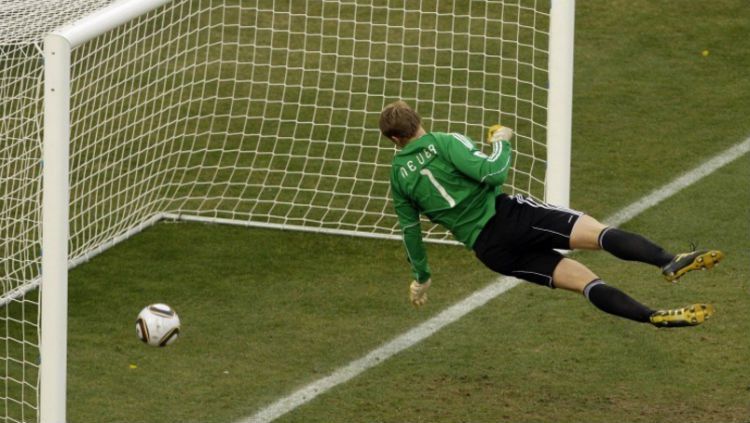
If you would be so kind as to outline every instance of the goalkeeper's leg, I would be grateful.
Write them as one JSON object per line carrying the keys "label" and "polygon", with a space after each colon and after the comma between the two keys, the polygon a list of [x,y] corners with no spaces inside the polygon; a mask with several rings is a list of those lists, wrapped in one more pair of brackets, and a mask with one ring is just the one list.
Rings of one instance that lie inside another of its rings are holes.
{"label": "goalkeeper's leg", "polygon": [[663,267],[673,259],[674,255],[668,252],[643,236],[612,227],[608,227],[590,216],[583,214],[571,231],[570,244],[572,249],[580,249],[595,250],[602,249],[623,260],[644,262],[659,267]]}
{"label": "goalkeeper's leg", "polygon": [[713,312],[713,306],[705,304],[699,304],[675,309],[659,310],[653,310],[637,301],[618,289],[609,285],[604,282],[588,268],[575,260],[564,258],[559,263],[553,273],[553,281],[554,287],[581,293],[593,304],[604,312],[638,322],[649,323],[661,327],[677,327],[698,325],[710,317]]}
{"label": "goalkeeper's leg", "polygon": [[600,278],[584,265],[574,260],[567,258],[563,258],[553,272],[553,283],[555,288],[564,289],[583,294],[593,304],[602,311],[621,317],[643,323],[648,322],[654,310],[640,303],[616,288],[606,284]]}
{"label": "goalkeeper's leg", "polygon": [[570,245],[572,249],[586,249],[593,250],[602,249],[623,260],[643,262],[660,268],[665,278],[669,281],[674,281],[691,270],[710,269],[723,258],[723,252],[716,250],[704,250],[675,255],[668,252],[658,245],[643,236],[612,227],[607,227],[588,215],[583,215],[576,223],[571,232]]}

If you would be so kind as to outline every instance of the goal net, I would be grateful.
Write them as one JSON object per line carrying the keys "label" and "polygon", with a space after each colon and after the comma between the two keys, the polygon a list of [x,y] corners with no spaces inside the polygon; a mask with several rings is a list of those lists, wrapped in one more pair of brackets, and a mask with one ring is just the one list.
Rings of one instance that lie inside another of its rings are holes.
{"label": "goal net", "polygon": [[[380,136],[377,123],[380,109],[399,98],[415,106],[428,130],[463,133],[480,143],[487,126],[500,122],[515,129],[513,167],[504,191],[544,199],[547,176],[550,0],[395,1],[263,0],[195,1],[134,0],[138,3],[154,3],[155,9],[73,46],[70,65],[69,212],[68,258],[72,267],[161,219],[181,219],[390,238],[400,235],[389,197],[389,169],[394,147]],[[36,421],[39,404],[39,284],[41,272],[42,137],[44,125],[44,36],[58,29],[91,24],[83,18],[113,2],[104,0],[45,1],[13,0],[0,3],[0,192],[0,228],[2,295],[0,315],[0,364],[4,369],[0,391],[0,421]],[[425,223],[425,239],[437,242],[453,242],[446,231]]]}

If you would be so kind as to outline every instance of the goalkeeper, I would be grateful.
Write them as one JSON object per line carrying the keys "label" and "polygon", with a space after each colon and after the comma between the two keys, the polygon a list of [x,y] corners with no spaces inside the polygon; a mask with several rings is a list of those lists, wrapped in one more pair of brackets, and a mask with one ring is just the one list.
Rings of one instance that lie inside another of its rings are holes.
{"label": "goalkeeper", "polygon": [[391,177],[391,190],[408,257],[415,280],[410,284],[410,301],[418,308],[427,301],[427,291],[431,284],[431,276],[421,235],[420,213],[451,231],[457,240],[473,250],[480,261],[493,271],[552,288],[560,288],[580,293],[602,311],[638,322],[650,323],[659,327],[693,326],[703,322],[715,311],[710,304],[698,304],[676,309],[654,310],[640,303],[616,288],[607,284],[581,263],[563,256],[555,249],[570,249],[605,250],[621,259],[642,262],[659,267],[667,281],[674,282],[688,271],[712,267],[724,257],[720,251],[710,250],[673,255],[642,236],[604,225],[591,217],[576,211],[549,205],[521,195],[511,196],[500,192],[511,165],[511,129],[497,125],[489,129],[488,141],[492,146],[492,153],[488,156],[478,150],[472,141],[463,135],[433,132],[427,133],[422,126],[420,116],[404,102],[398,101],[385,107],[380,116],[380,132],[400,148],[393,158]]}

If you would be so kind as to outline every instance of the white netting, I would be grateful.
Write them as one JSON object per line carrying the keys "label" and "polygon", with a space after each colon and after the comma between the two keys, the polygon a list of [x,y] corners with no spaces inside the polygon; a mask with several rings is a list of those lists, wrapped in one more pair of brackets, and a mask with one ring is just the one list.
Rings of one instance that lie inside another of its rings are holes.
{"label": "white netting", "polygon": [[2,283],[2,296],[0,312],[0,421],[36,421],[38,396],[39,334],[38,328],[39,316],[38,295],[35,291],[22,295],[39,276],[40,262],[41,147],[43,60],[41,53],[41,42],[43,35],[64,24],[74,21],[105,5],[106,1],[79,1],[75,3],[58,1],[6,1],[0,4],[0,260],[0,279]]}
{"label": "white netting", "polygon": [[[500,120],[516,129],[516,161],[509,185],[512,190],[542,197],[545,153],[547,9],[533,2],[441,2],[385,3],[260,1],[221,6],[198,2],[175,4],[86,45],[75,51],[74,152],[74,194],[73,233],[93,229],[91,236],[74,238],[75,251],[86,250],[75,242],[94,245],[113,235],[99,230],[118,215],[130,226],[159,211],[224,219],[396,235],[395,220],[388,201],[388,171],[393,149],[377,132],[377,114],[386,103],[400,98],[412,103],[424,117],[429,130],[462,132],[480,141],[486,125]],[[432,227],[427,237],[444,240],[446,232]]]}
{"label": "white netting", "polygon": [[[74,49],[72,59],[70,256],[78,258],[111,243],[164,213],[316,229],[351,231],[362,234],[398,235],[397,224],[388,199],[389,168],[394,148],[378,135],[377,120],[383,105],[400,98],[412,104],[422,115],[428,130],[463,133],[480,142],[486,127],[499,121],[516,128],[516,158],[507,189],[541,198],[544,192],[549,0],[467,1],[295,1],[249,0],[220,2],[195,0],[173,2]],[[8,294],[28,286],[39,276],[40,169],[43,63],[39,48],[43,35],[104,5],[107,1],[37,1],[6,1],[0,5],[0,143],[2,280],[5,306],[0,313],[0,363],[3,367],[4,421],[34,421],[37,406],[38,308],[36,291],[18,297]],[[449,239],[442,229],[425,226],[429,240]]]}

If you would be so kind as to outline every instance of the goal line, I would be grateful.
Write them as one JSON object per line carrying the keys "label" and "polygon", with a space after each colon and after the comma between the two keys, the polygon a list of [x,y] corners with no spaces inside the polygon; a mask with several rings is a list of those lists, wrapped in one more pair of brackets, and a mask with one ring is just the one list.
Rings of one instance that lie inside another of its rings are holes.
{"label": "goal line", "polygon": [[[161,222],[168,221],[195,222],[199,223],[228,225],[266,229],[287,230],[330,235],[349,236],[372,239],[395,240],[403,240],[400,235],[377,233],[369,233],[352,230],[312,227],[300,225],[259,222],[237,219],[219,218],[187,214],[159,213],[141,222],[136,226],[117,236],[69,260],[68,265],[69,270],[87,262],[98,255],[140,233],[149,227]],[[42,278],[38,277],[26,283],[3,293],[0,297],[0,307],[6,306],[9,302],[21,298],[31,291],[38,288]],[[444,239],[426,238],[425,243],[448,245],[461,245],[458,241],[451,239]]]}
{"label": "goal line", "polygon": [[[150,227],[162,221],[173,221],[196,222],[272,229],[291,230],[313,233],[362,237],[375,239],[402,240],[401,236],[381,233],[365,233],[349,230],[311,227],[298,225],[257,222],[237,219],[215,218],[188,214],[160,213],[149,218],[122,234],[74,258],[69,261],[69,270],[90,260],[94,257]],[[656,190],[639,200],[622,209],[605,220],[607,224],[614,226],[621,225],[644,211],[652,207],[702,178],[750,152],[750,137],[744,141],[733,146],[666,185]],[[36,278],[29,283],[18,287],[3,294],[0,298],[0,307],[7,305],[10,301],[22,297],[30,291],[38,288],[40,279]],[[461,245],[457,241],[450,239],[426,239],[424,242],[447,245]]]}

